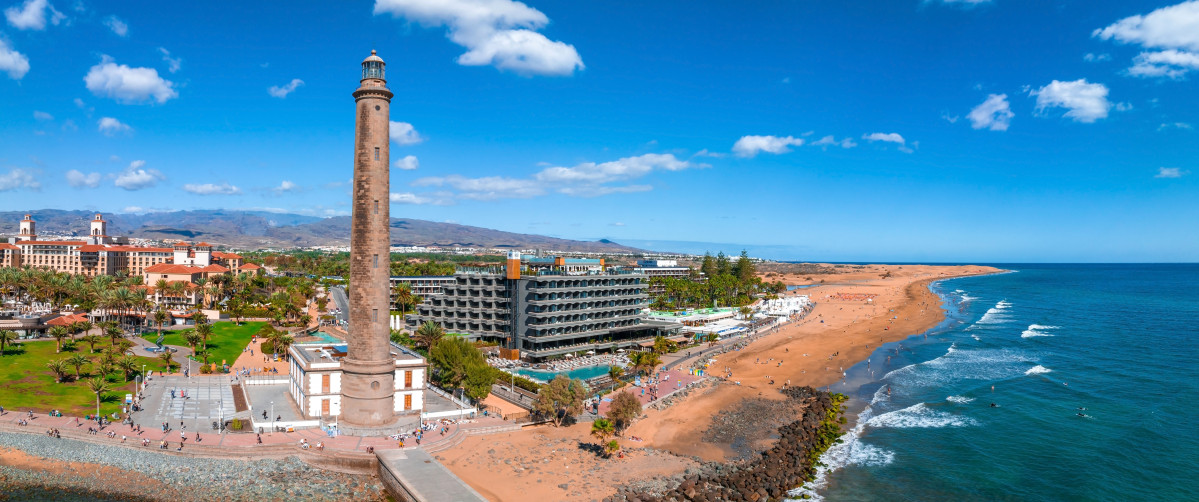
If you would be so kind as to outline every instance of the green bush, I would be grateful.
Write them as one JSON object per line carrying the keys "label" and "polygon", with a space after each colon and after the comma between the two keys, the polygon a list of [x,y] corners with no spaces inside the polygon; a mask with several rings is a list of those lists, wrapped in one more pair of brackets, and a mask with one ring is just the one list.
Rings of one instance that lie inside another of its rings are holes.
{"label": "green bush", "polygon": [[240,431],[242,429],[243,425],[241,420],[236,418],[231,421],[230,426],[231,429],[236,431]]}

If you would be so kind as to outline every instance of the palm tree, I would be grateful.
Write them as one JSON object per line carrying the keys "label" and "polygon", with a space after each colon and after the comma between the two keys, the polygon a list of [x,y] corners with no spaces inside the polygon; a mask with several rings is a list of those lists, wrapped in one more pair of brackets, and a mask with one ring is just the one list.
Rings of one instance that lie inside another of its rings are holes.
{"label": "palm tree", "polygon": [[272,349],[275,354],[286,354],[289,346],[294,342],[294,338],[285,331],[275,331],[269,335],[268,339],[272,346]]}
{"label": "palm tree", "polygon": [[117,339],[122,337],[124,333],[115,321],[108,321],[109,325],[105,327],[105,334],[110,338],[111,342],[111,346],[116,346]]}
{"label": "palm tree", "polygon": [[100,403],[102,394],[110,390],[109,384],[101,378],[95,377],[89,380],[87,384],[90,391],[96,395],[96,415],[100,416]]}
{"label": "palm tree", "polygon": [[69,333],[65,326],[53,326],[49,331],[50,336],[52,336],[56,341],[56,353],[61,353],[61,344],[62,340],[68,337]]}
{"label": "palm tree", "polygon": [[653,352],[635,352],[630,357],[634,368],[638,373],[647,374],[652,373],[653,371],[661,362],[660,356]]}
{"label": "palm tree", "polygon": [[94,334],[87,334],[79,339],[84,342],[89,344],[90,350],[89,352],[95,352],[95,345],[103,340],[101,336]]}
{"label": "palm tree", "polygon": [[74,354],[66,359],[65,362],[69,365],[74,367],[76,372],[76,381],[80,378],[81,367],[90,363],[92,361],[82,354]]}
{"label": "palm tree", "polygon": [[205,323],[196,325],[195,332],[202,338],[203,344],[203,351],[205,355],[205,362],[207,362],[207,341],[213,333],[213,328],[211,324]]}
{"label": "palm tree", "polygon": [[112,372],[113,368],[112,362],[108,359],[101,357],[99,362],[96,367],[99,372],[99,376],[106,379],[108,375]]}
{"label": "palm tree", "polygon": [[19,337],[15,331],[7,330],[0,330],[0,355],[3,355],[5,351],[5,347],[12,341],[17,339]]}
{"label": "palm tree", "polygon": [[599,440],[600,445],[604,445],[615,433],[615,425],[611,420],[604,418],[599,418],[592,422],[591,435]]}
{"label": "palm tree", "polygon": [[715,345],[719,339],[719,335],[716,333],[708,333],[706,337],[706,341],[708,342],[710,347]]}
{"label": "palm tree", "polygon": [[174,364],[173,360],[172,355],[169,351],[165,351],[159,354],[158,358],[161,359],[166,366],[168,374],[170,373]]}
{"label": "palm tree", "polygon": [[661,354],[665,353],[668,349],[669,345],[669,341],[663,336],[659,335],[654,338],[652,349],[654,353]]}
{"label": "palm tree", "polygon": [[415,333],[414,340],[418,346],[422,346],[429,350],[439,341],[444,337],[445,333],[443,328],[439,325],[432,321],[428,321],[420,326]]}
{"label": "palm tree", "polygon": [[623,368],[619,366],[611,366],[608,373],[610,378],[614,383],[619,381],[619,380],[625,373]]}
{"label": "palm tree", "polygon": [[79,321],[81,322],[72,323],[69,329],[72,333],[72,337],[74,340],[74,335],[81,333],[86,333],[92,329],[93,327],[92,323],[88,321]]}
{"label": "palm tree", "polygon": [[62,382],[67,370],[68,366],[64,359],[47,361],[46,366],[56,375],[56,383]]}
{"label": "palm tree", "polygon": [[406,282],[400,282],[392,291],[395,299],[394,302],[400,308],[401,314],[401,331],[403,328],[404,323],[402,322],[406,314],[407,309],[410,303],[413,302],[414,296],[411,289],[411,285]]}
{"label": "palm tree", "polygon": [[130,374],[135,373],[138,369],[138,360],[133,356],[125,356],[117,360],[115,364],[117,368],[123,371],[125,382],[128,382]]}
{"label": "palm tree", "polygon": [[156,343],[160,344],[163,338],[162,329],[163,327],[170,318],[170,316],[165,309],[160,308],[153,313],[155,325],[156,323],[158,330],[158,338]]}
{"label": "palm tree", "polygon": [[193,331],[188,331],[183,334],[183,338],[191,347],[194,355],[196,353],[196,347],[202,340],[202,336],[192,330]]}

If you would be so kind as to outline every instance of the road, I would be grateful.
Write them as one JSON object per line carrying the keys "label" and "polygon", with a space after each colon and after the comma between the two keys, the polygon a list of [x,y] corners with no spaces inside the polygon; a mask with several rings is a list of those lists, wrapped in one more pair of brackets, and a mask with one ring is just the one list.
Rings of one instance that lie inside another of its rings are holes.
{"label": "road", "polygon": [[340,286],[333,286],[330,290],[333,300],[340,312],[337,316],[338,319],[342,321],[348,322],[349,305],[347,295],[345,289]]}

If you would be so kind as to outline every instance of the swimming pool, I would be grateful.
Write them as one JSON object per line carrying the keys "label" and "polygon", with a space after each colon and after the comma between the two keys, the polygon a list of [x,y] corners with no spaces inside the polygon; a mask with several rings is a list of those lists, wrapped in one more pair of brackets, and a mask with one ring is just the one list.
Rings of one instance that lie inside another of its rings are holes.
{"label": "swimming pool", "polygon": [[324,332],[317,331],[312,333],[310,335],[321,339],[322,341],[330,343],[344,343],[344,340],[341,339]]}
{"label": "swimming pool", "polygon": [[610,368],[607,364],[598,366],[590,366],[563,372],[536,370],[521,368],[516,369],[515,374],[542,381],[547,382],[560,374],[565,374],[568,378],[585,380],[607,374]]}

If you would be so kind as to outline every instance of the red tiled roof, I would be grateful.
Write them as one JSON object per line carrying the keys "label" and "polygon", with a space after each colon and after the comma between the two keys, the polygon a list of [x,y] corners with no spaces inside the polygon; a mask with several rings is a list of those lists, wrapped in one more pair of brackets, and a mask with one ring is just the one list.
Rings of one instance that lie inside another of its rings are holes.
{"label": "red tiled roof", "polygon": [[246,270],[252,270],[261,269],[262,267],[258,265],[251,263],[245,263],[247,264],[243,264],[240,268]]}
{"label": "red tiled roof", "polygon": [[18,246],[23,245],[84,245],[87,243],[84,241],[37,241],[31,240],[29,241],[22,241],[17,243]]}
{"label": "red tiled roof", "polygon": [[240,255],[232,253],[220,252],[212,252],[213,257],[223,259],[243,259]]}
{"label": "red tiled roof", "polygon": [[218,265],[213,264],[202,268],[201,271],[206,272],[215,272],[222,273],[229,272],[228,268]]}
{"label": "red tiled roof", "polygon": [[56,326],[67,326],[74,323],[87,321],[86,316],[81,314],[68,314],[50,320],[46,322],[47,325]]}
{"label": "red tiled roof", "polygon": [[79,251],[84,252],[97,252],[102,250],[106,250],[106,247],[101,245],[84,245],[79,248]]}
{"label": "red tiled roof", "polygon": [[0,249],[11,249],[15,250],[19,249],[18,247],[12,244],[4,243],[0,243]]}
{"label": "red tiled roof", "polygon": [[195,247],[211,247],[211,245],[205,242],[201,242],[197,244],[196,243]]}

